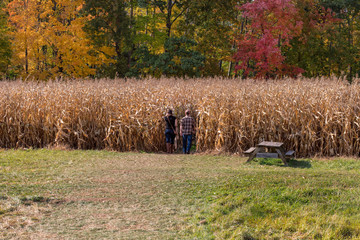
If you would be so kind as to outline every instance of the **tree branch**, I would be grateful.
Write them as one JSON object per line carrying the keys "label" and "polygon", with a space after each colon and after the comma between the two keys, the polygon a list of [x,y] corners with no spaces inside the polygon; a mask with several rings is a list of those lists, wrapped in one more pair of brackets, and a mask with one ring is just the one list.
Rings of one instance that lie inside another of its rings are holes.
{"label": "tree branch", "polygon": [[185,8],[171,21],[171,25],[185,12],[187,8]]}

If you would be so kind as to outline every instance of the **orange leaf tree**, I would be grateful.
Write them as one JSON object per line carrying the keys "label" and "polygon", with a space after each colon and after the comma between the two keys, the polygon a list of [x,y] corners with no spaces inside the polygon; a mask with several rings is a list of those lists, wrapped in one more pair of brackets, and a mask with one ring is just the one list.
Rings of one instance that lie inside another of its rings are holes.
{"label": "orange leaf tree", "polygon": [[8,36],[7,26],[6,21],[6,15],[4,11],[3,12],[4,3],[0,1],[0,77],[4,77],[7,72],[9,64],[10,64],[11,53],[10,42]]}
{"label": "orange leaf tree", "polygon": [[55,78],[64,76],[78,78],[88,76],[94,74],[96,70],[94,66],[108,60],[103,54],[108,49],[101,49],[101,52],[92,47],[83,30],[84,25],[87,19],[79,15],[83,4],[83,0],[13,0],[8,5],[7,9],[9,13],[9,23],[13,30],[12,34],[14,49],[13,65],[18,67],[20,76],[28,78],[43,79]]}

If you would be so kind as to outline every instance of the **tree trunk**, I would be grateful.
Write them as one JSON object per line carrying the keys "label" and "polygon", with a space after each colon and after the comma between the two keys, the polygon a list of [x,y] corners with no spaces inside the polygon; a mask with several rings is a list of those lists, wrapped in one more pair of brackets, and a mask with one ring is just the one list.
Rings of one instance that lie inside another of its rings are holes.
{"label": "tree trunk", "polygon": [[[28,64],[29,66],[28,55],[28,48],[27,35],[28,19],[28,14],[26,17],[25,35],[25,69],[27,76],[29,73],[29,69]],[[28,1],[23,2],[25,3],[25,9],[27,13],[28,4]]]}
{"label": "tree trunk", "polygon": [[[244,18],[242,18],[240,30],[240,34],[246,33],[245,32],[245,27],[247,23],[247,16],[244,20]],[[230,62],[228,70],[227,76],[230,77],[233,66],[233,61],[230,61]],[[236,46],[236,42],[234,39],[232,49],[234,50]],[[237,17],[238,19],[238,16]]]}
{"label": "tree trunk", "polygon": [[25,45],[25,69],[27,76],[29,72],[28,69],[28,55],[27,40],[25,43],[26,47]]}
{"label": "tree trunk", "polygon": [[[130,4],[131,5],[130,12],[130,35],[132,40],[134,38],[132,37],[136,35],[136,31],[133,25],[134,19],[134,12],[133,1],[131,1]],[[131,49],[128,53],[128,66],[130,69],[131,63],[131,58],[135,49],[135,45],[133,41],[132,41],[131,45]]]}
{"label": "tree trunk", "polygon": [[[147,20],[145,24],[145,35],[148,35],[148,20]],[[150,8],[146,7],[146,15],[147,19],[148,19],[149,13],[149,9]]]}
{"label": "tree trunk", "polygon": [[230,61],[229,67],[228,70],[227,76],[230,77],[233,65],[233,61]]}
{"label": "tree trunk", "polygon": [[167,35],[169,38],[171,35],[172,22],[171,21],[172,12],[173,4],[172,0],[168,0],[167,5],[167,10],[166,25],[167,31],[166,29]]}

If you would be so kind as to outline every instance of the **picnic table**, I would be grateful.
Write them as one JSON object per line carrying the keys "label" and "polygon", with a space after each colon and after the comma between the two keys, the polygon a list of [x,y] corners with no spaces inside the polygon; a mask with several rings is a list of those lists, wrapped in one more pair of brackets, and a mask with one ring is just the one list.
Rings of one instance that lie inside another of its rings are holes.
{"label": "picnic table", "polygon": [[[288,164],[287,159],[289,159],[294,156],[295,151],[291,150],[285,153],[284,149],[283,148],[284,143],[280,142],[272,142],[264,141],[260,143],[244,152],[245,154],[249,155],[247,162],[249,162],[255,158],[255,157],[264,158],[280,158],[287,167]],[[264,152],[263,148],[264,149],[269,149],[267,150],[273,149],[277,152],[276,153]]]}

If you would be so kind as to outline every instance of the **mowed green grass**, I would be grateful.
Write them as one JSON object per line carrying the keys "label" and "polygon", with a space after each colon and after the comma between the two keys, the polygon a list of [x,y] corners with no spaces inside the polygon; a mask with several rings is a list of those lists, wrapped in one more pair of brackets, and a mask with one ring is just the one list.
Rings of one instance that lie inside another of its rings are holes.
{"label": "mowed green grass", "polygon": [[282,166],[281,160],[271,159],[258,160],[248,164],[245,158],[232,156],[182,155],[148,154],[144,153],[121,153],[102,151],[68,151],[44,150],[12,150],[0,152],[0,239],[360,239],[360,161],[354,159],[292,160],[289,167]]}

